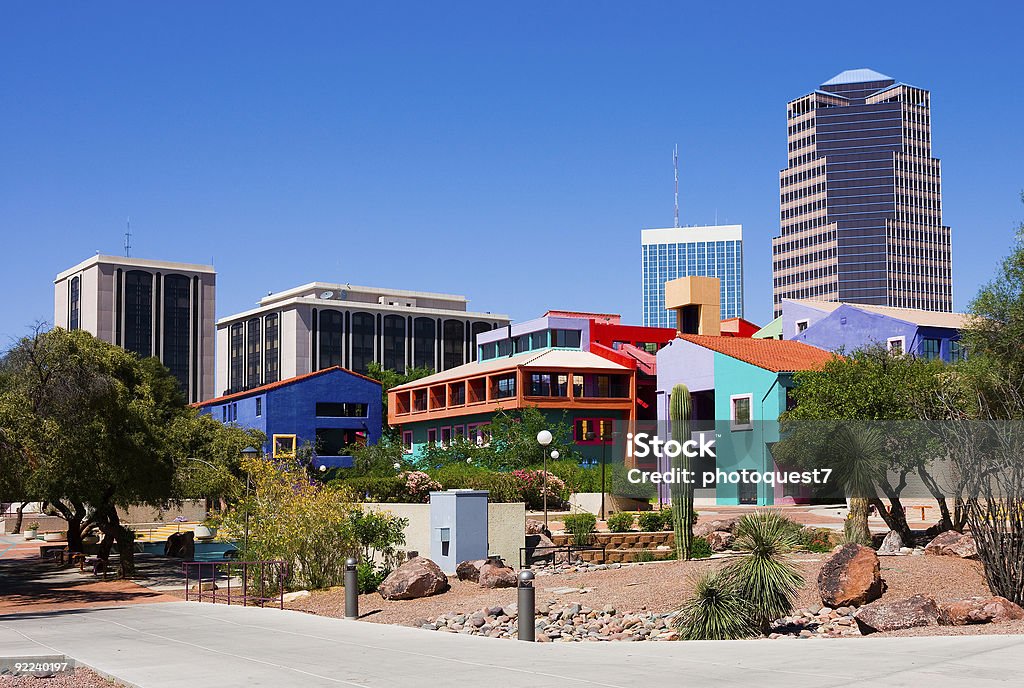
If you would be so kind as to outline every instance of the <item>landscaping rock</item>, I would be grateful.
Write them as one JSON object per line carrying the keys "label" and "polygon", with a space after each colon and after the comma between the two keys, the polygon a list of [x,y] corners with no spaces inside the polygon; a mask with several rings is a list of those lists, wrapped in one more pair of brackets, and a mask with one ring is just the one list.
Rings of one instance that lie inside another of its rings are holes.
{"label": "landscaping rock", "polygon": [[892,631],[921,626],[935,626],[939,624],[939,610],[934,599],[926,595],[919,594],[905,599],[893,601],[879,600],[860,608],[853,617],[863,634]]}
{"label": "landscaping rock", "polygon": [[718,531],[725,531],[734,534],[735,529],[740,517],[713,520],[697,523],[693,529],[694,536],[707,538],[712,533]]}
{"label": "landscaping rock", "polygon": [[456,568],[457,579],[465,581],[478,582],[481,568],[487,561],[485,558],[478,560],[469,560],[459,563]]}
{"label": "landscaping rock", "polygon": [[204,581],[204,582],[195,584],[191,586],[190,590],[193,592],[204,591],[214,591],[220,589],[216,583],[212,581]]}
{"label": "landscaping rock", "polygon": [[732,533],[728,531],[714,531],[707,536],[708,543],[712,551],[719,552],[727,550],[734,540],[734,537]]}
{"label": "landscaping rock", "polygon": [[433,561],[424,557],[417,557],[403,564],[390,574],[379,586],[379,592],[384,599],[393,600],[415,599],[433,595],[447,591],[449,587],[448,578]]}
{"label": "landscaping rock", "polygon": [[818,577],[818,586],[823,604],[828,607],[859,606],[880,598],[886,586],[880,575],[880,566],[877,554],[870,548],[855,544],[848,544],[837,548],[834,554],[823,564]]}
{"label": "landscaping rock", "polygon": [[898,555],[903,553],[904,543],[900,535],[897,531],[889,531],[882,541],[877,551],[877,555]]}
{"label": "landscaping rock", "polygon": [[479,569],[478,581],[481,587],[488,588],[507,588],[516,587],[518,582],[515,570],[505,565],[499,560],[487,560]]}
{"label": "landscaping rock", "polygon": [[1007,621],[1024,619],[1024,609],[1004,597],[994,596],[992,597],[974,597],[954,602],[944,605],[940,608],[940,622],[944,625],[961,625],[991,623],[999,623]]}
{"label": "landscaping rock", "polygon": [[306,590],[301,590],[292,592],[284,593],[283,598],[283,603],[289,603],[303,598],[310,597],[311,595],[310,591]]}
{"label": "landscaping rock", "polygon": [[525,534],[529,535],[544,534],[546,529],[543,522],[535,519],[527,519],[525,523]]}
{"label": "landscaping rock", "polygon": [[927,555],[956,556],[963,558],[977,558],[977,547],[973,536],[969,533],[963,534],[951,530],[939,534],[926,545],[924,552]]}
{"label": "landscaping rock", "polygon": [[539,560],[542,561],[550,557],[555,550],[555,544],[549,537],[542,533],[538,534],[525,535],[525,542],[527,563],[532,563]]}

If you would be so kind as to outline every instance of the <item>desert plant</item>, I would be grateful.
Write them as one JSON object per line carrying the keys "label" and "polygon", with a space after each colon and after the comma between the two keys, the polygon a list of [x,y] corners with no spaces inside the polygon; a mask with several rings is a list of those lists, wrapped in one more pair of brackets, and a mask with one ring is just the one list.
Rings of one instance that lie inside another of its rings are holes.
{"label": "desert plant", "polygon": [[852,505],[851,512],[846,518],[843,525],[843,532],[840,544],[856,544],[865,546],[869,546],[873,543],[869,531],[865,532],[860,518],[852,512]]}
{"label": "desert plant", "polygon": [[722,573],[736,582],[738,592],[754,607],[754,621],[765,631],[772,621],[786,615],[792,610],[797,591],[803,585],[804,579],[787,556],[797,544],[796,537],[789,520],[772,510],[766,510],[744,515],[737,524],[733,548],[749,553],[725,568]]}
{"label": "desert plant", "polygon": [[610,531],[614,533],[623,533],[631,530],[634,523],[634,513],[623,511],[609,515],[607,519],[607,524]]}
{"label": "desert plant", "polygon": [[34,521],[33,522],[29,522],[27,525],[26,530],[33,531],[38,531],[38,530],[40,526],[38,522]]}
{"label": "desert plant", "polygon": [[641,512],[638,517],[638,523],[641,531],[648,532],[662,531],[665,527],[665,515],[660,511],[651,511],[649,512]]}
{"label": "desert plant", "polygon": [[573,545],[578,546],[588,546],[592,544],[594,540],[594,535],[596,528],[596,515],[586,512],[573,513],[564,517],[563,521],[565,529],[570,535],[570,539]]}
{"label": "desert plant", "polygon": [[713,551],[707,539],[699,536],[694,536],[691,543],[690,559],[706,559],[712,557]]}
{"label": "desert plant", "polygon": [[638,552],[634,555],[634,562],[639,563],[643,563],[655,561],[655,557],[654,553],[647,549],[643,549]]}
{"label": "desert plant", "polygon": [[675,625],[682,640],[725,640],[749,638],[757,635],[756,609],[742,594],[734,577],[711,571],[696,578],[693,583],[694,593],[678,610],[675,617]]}
{"label": "desert plant", "polygon": [[832,531],[826,528],[819,528],[805,527],[797,531],[797,537],[798,545],[811,552],[822,553],[829,552],[833,547]]}
{"label": "desert plant", "polygon": [[[689,559],[691,555],[694,522],[693,513],[693,505],[694,495],[692,482],[676,480],[671,485],[672,520],[678,559],[683,560]],[[670,410],[671,430],[673,439],[682,444],[690,439],[690,419],[692,411],[691,395],[686,385],[676,384],[672,390],[670,398]],[[672,459],[673,472],[678,475],[686,475],[691,469],[690,457],[684,452],[679,452],[678,456]]]}

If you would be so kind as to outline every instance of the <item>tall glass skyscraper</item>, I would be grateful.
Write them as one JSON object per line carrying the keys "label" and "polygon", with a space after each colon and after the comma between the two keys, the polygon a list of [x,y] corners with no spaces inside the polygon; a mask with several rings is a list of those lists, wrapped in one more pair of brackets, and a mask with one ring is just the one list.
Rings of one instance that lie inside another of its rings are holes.
{"label": "tall glass skyscraper", "polygon": [[721,298],[721,319],[743,317],[743,272],[742,225],[725,225],[641,230],[642,251],[643,325],[650,327],[676,327],[675,313],[666,310],[664,286],[666,281],[689,276],[703,276],[716,277],[720,280]]}
{"label": "tall glass skyscraper", "polygon": [[774,309],[778,316],[783,298],[807,298],[950,312],[952,305],[950,228],[942,224],[940,161],[931,156],[930,93],[869,69],[847,70],[822,84],[819,89],[788,103],[788,167],[780,172],[781,233],[773,239]]}

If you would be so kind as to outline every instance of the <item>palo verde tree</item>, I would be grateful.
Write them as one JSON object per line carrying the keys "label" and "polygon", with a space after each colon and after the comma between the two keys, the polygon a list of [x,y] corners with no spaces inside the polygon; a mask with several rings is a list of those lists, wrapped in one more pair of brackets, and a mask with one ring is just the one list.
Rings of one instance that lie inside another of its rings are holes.
{"label": "palo verde tree", "polygon": [[117,542],[122,576],[130,576],[134,572],[133,535],[120,521],[116,508],[139,504],[160,504],[171,496],[175,452],[166,432],[187,410],[176,381],[156,359],[143,359],[81,331],[68,331],[58,328],[21,339],[0,361],[5,383],[0,391],[0,417],[5,425],[2,432],[10,445],[3,451],[17,462],[26,496],[50,504],[67,519],[69,548],[81,551],[82,527],[91,523],[104,533],[107,548]]}

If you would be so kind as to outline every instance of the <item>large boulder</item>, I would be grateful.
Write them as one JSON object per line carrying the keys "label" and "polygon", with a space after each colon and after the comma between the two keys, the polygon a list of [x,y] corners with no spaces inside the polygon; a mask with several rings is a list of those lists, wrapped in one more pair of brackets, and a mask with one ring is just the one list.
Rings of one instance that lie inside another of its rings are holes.
{"label": "large boulder", "polygon": [[905,599],[893,601],[879,600],[861,607],[854,615],[854,619],[862,633],[886,632],[921,626],[935,626],[939,624],[939,610],[934,599],[927,595],[919,594]]}
{"label": "large boulder", "polygon": [[885,589],[885,584],[880,575],[880,564],[877,554],[871,548],[851,543],[838,547],[830,558],[824,562],[818,576],[818,586],[823,604],[828,607],[857,606],[863,605],[880,598]]}
{"label": "large boulder", "polygon": [[712,551],[718,552],[725,551],[734,542],[734,535],[728,531],[714,531],[707,536],[708,543]]}
{"label": "large boulder", "polygon": [[710,520],[698,522],[693,529],[693,534],[699,537],[708,538],[713,533],[719,531],[724,531],[735,535],[735,529],[740,517],[730,517],[732,518]]}
{"label": "large boulder", "polygon": [[988,623],[999,623],[1007,621],[1024,619],[1024,609],[1006,598],[998,596],[991,597],[974,597],[942,605],[940,609],[940,622],[944,625],[962,625]]}
{"label": "large boulder", "polygon": [[485,558],[478,560],[468,560],[459,563],[456,568],[456,573],[458,580],[476,582],[478,582],[481,568],[487,561]]}
{"label": "large boulder", "polygon": [[494,560],[492,559],[485,562],[481,567],[479,571],[478,581],[481,587],[488,588],[506,588],[517,587],[518,580],[515,570],[505,565],[500,559]]}
{"label": "large boulder", "polygon": [[379,586],[379,592],[384,599],[395,600],[415,599],[429,596],[444,592],[449,589],[448,578],[440,568],[430,559],[423,557],[416,557],[403,564],[390,574]]}
{"label": "large boulder", "polygon": [[877,551],[878,555],[897,555],[901,553],[901,549],[905,546],[900,534],[896,531],[889,531],[882,541]]}
{"label": "large boulder", "polygon": [[525,534],[529,535],[546,534],[547,529],[542,521],[534,519],[527,519],[525,523]]}
{"label": "large boulder", "polygon": [[977,547],[973,535],[969,533],[964,534],[949,530],[938,535],[927,544],[924,551],[926,555],[953,556],[964,558],[977,558]]}

